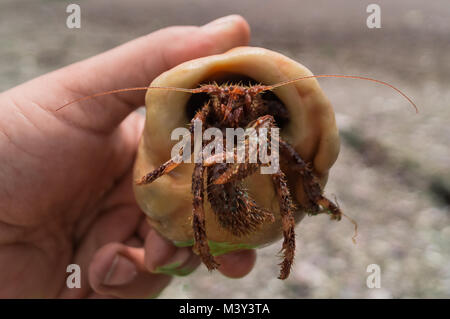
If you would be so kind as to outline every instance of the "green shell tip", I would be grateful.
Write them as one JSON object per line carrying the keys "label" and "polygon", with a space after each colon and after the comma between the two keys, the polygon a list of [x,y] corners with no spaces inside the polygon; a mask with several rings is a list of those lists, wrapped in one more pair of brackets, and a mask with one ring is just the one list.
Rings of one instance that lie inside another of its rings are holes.
{"label": "green shell tip", "polygon": [[[219,242],[209,240],[208,243],[210,250],[210,251],[213,256],[217,256],[225,254],[233,251],[247,249],[254,249],[258,247],[258,245],[254,245],[241,243],[233,244],[235,243]],[[192,238],[191,240],[185,241],[175,241],[173,242],[176,247],[187,247],[192,246],[194,245],[194,241]]]}

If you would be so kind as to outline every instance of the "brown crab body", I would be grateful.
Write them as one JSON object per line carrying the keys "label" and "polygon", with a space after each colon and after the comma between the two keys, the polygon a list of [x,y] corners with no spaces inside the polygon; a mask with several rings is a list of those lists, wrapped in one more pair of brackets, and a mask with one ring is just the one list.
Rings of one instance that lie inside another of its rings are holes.
{"label": "brown crab body", "polygon": [[[339,151],[339,139],[332,107],[315,79],[306,79],[301,81],[275,89],[273,92],[288,111],[289,117],[280,130],[281,137],[291,145],[304,161],[312,163],[314,173],[323,188],[326,182],[329,170],[335,161]],[[184,63],[162,74],[152,82],[151,86],[187,88],[196,88],[202,83],[207,83],[215,80],[219,81],[249,79],[264,85],[274,84],[286,80],[312,75],[310,71],[300,64],[278,53],[266,49],[250,47],[241,47],[229,51],[223,54],[205,57]],[[148,218],[149,223],[162,235],[178,244],[187,245],[193,241],[192,215],[192,195],[191,188],[194,163],[183,163],[175,169],[147,185],[134,186],[137,202]],[[187,111],[192,94],[165,90],[148,90],[146,98],[146,124],[140,143],[134,169],[134,179],[138,180],[147,173],[157,168],[171,157],[171,149],[179,140],[171,140],[171,134],[174,129],[187,126],[193,117]],[[258,172],[243,180],[245,188],[258,205],[272,212],[276,218],[274,222],[266,222],[259,226],[258,230],[243,236],[234,235],[220,225],[206,197],[204,203],[206,226],[206,234],[209,241],[238,248],[263,246],[281,237],[282,230],[278,199],[271,176],[262,174]],[[300,221],[306,212],[301,208],[306,199],[301,176],[290,170],[289,165],[282,162],[282,169],[286,173],[291,194],[299,203],[299,208],[295,213],[296,222]]]}

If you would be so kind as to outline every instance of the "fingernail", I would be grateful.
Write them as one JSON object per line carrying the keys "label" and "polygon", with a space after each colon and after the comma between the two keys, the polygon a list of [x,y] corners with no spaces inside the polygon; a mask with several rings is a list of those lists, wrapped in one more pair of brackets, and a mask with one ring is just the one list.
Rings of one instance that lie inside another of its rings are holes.
{"label": "fingernail", "polygon": [[239,16],[235,15],[230,15],[228,16],[222,17],[212,21],[202,27],[203,28],[208,30],[209,32],[210,30],[214,31],[222,29],[225,29],[233,25],[238,20]]}
{"label": "fingernail", "polygon": [[116,255],[112,262],[110,267],[102,283],[109,286],[118,286],[127,284],[131,282],[135,278],[137,274],[137,270],[133,262],[126,258],[120,255]]}

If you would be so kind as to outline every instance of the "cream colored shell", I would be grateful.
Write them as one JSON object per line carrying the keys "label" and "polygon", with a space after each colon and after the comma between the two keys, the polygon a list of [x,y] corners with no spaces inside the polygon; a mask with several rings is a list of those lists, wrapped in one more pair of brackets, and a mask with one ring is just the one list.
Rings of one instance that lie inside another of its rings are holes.
{"label": "cream colored shell", "polygon": [[[281,136],[291,143],[304,160],[313,162],[315,171],[324,187],[329,170],[337,158],[340,143],[333,110],[331,105],[315,79],[307,79],[274,90],[274,92],[286,106],[290,114],[290,121],[281,131]],[[265,49],[253,47],[239,47],[219,55],[210,56],[186,62],[162,74],[152,82],[151,86],[194,88],[217,74],[225,72],[241,74],[267,85],[312,74],[307,68],[281,54]],[[137,202],[146,214],[151,225],[160,233],[167,238],[174,241],[187,241],[193,239],[191,222],[192,206],[191,181],[193,164],[184,163],[173,171],[148,185],[134,187]],[[185,110],[190,94],[186,93],[157,90],[148,90],[146,97],[146,124],[140,143],[134,170],[134,179],[137,180],[169,159],[172,147],[177,141],[171,141],[171,132],[178,127],[186,127],[189,122]],[[208,239],[218,242],[241,243],[252,245],[263,245],[278,239],[282,234],[279,212],[278,201],[269,175],[255,174],[244,181],[250,192],[260,206],[270,209],[276,214],[276,222],[262,225],[261,230],[243,238],[235,237],[219,226],[205,196],[206,227]],[[297,197],[301,202],[304,195],[300,180],[296,186]],[[297,222],[303,217],[303,212],[296,212]]]}

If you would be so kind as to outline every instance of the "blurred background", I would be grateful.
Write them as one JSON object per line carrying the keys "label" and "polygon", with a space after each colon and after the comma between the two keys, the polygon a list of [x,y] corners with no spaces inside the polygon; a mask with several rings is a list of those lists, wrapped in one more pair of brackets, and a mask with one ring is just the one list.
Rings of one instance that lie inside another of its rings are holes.
{"label": "blurred background", "polygon": [[[352,244],[353,225],[344,219],[337,223],[325,216],[307,217],[297,228],[297,250],[296,261],[290,278],[285,281],[277,280],[280,242],[259,250],[257,265],[250,275],[242,279],[227,279],[217,273],[208,273],[203,265],[190,276],[176,278],[160,297],[167,298],[373,298],[450,297],[450,26],[450,5],[448,0],[348,1],[321,0],[260,1],[154,0],[98,0],[94,1],[30,0],[0,0],[0,92],[29,79],[100,52],[160,28],[177,24],[200,25],[224,15],[238,13],[247,19],[252,29],[251,45],[276,50],[304,64],[315,74],[348,74],[368,76],[392,83],[409,95],[421,110],[417,115],[408,102],[391,89],[371,82],[343,79],[319,79],[320,84],[334,106],[342,140],[341,153],[330,174],[326,192],[331,196],[336,195],[343,211],[358,222],[359,232],[356,245]],[[67,29],[65,9],[70,2],[81,5],[82,29]],[[366,8],[371,2],[381,6],[381,29],[368,29]],[[369,289],[366,284],[369,264],[378,264],[381,268],[381,289]]]}

